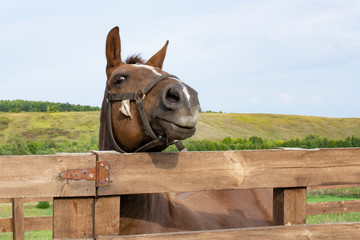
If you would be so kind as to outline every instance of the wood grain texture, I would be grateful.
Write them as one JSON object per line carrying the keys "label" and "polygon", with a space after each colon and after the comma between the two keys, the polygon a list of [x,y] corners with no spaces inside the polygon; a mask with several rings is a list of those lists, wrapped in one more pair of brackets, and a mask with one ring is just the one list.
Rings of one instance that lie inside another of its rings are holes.
{"label": "wood grain texture", "polygon": [[[29,197],[31,198],[24,198],[24,202],[34,202],[47,201],[51,201],[54,200],[50,197],[40,198],[42,197],[38,198],[33,198]],[[0,198],[0,203],[11,203],[12,201],[12,199],[10,198]]]}
{"label": "wood grain texture", "polygon": [[329,185],[338,185],[359,184],[360,160],[360,148],[352,148],[350,149],[291,150],[258,150],[240,151],[206,152],[160,153],[147,153],[121,154],[114,152],[103,152],[97,156],[99,161],[108,161],[111,167],[110,172],[110,185],[98,189],[98,195],[108,195],[142,193],[199,191],[204,190],[267,188],[282,188]]}
{"label": "wood grain texture", "polygon": [[41,217],[28,217],[24,218],[25,230],[26,231],[37,231],[48,230],[52,230],[53,221],[53,217],[51,216],[43,216]]}
{"label": "wood grain texture", "polygon": [[83,169],[95,167],[96,155],[90,154],[64,154],[35,156],[1,156],[0,159],[0,198],[33,197],[48,197],[71,196],[95,196],[96,192],[95,187],[95,181],[82,180],[76,181],[72,181],[59,178],[59,173],[66,170],[77,169]]}
{"label": "wood grain texture", "polygon": [[89,238],[93,237],[94,211],[94,198],[54,198],[54,204],[53,227],[53,238]]}
{"label": "wood grain texture", "polygon": [[270,240],[278,240],[282,239],[291,240],[323,240],[334,239],[351,240],[359,238],[360,227],[360,223],[344,223],[340,224],[307,225],[280,226],[239,229],[219,230],[209,231],[191,232],[175,233],[153,234],[137,235],[129,236],[97,237],[97,240],[148,240],[152,239],[165,240],[180,240],[188,239],[197,240],[210,239],[214,240],[233,239],[261,240],[265,239]]}
{"label": "wood grain texture", "polygon": [[11,218],[0,218],[0,232],[4,232],[3,233],[7,232],[11,232],[13,231],[12,224],[13,219]]}
{"label": "wood grain texture", "polygon": [[53,240],[76,240],[74,239],[79,240],[96,240],[96,238],[53,238]]}
{"label": "wood grain texture", "polygon": [[[24,220],[24,230],[27,231],[35,231],[48,230],[52,230],[52,217],[25,217]],[[12,218],[0,218],[0,232],[12,232],[13,230]]]}
{"label": "wood grain texture", "polygon": [[24,204],[23,198],[15,198],[13,199],[12,208],[12,213],[13,219],[12,223],[13,229],[13,239],[16,240],[23,240],[24,238],[24,209],[23,202]]}
{"label": "wood grain texture", "polygon": [[359,212],[360,212],[360,200],[356,200],[352,201],[347,201],[329,202],[309,203],[307,205],[307,215],[314,215],[323,214],[338,213]]}
{"label": "wood grain texture", "polygon": [[306,222],[306,194],[307,192],[305,188],[278,189],[278,188],[273,190],[273,225],[283,225],[305,224]]}
{"label": "wood grain texture", "polygon": [[337,185],[321,186],[312,186],[307,189],[309,190],[317,190],[330,189],[347,188],[356,188],[360,187],[360,184],[354,184],[350,185]]}
{"label": "wood grain texture", "polygon": [[94,230],[95,236],[102,235],[120,235],[120,196],[115,196],[113,197],[102,197],[96,198],[95,203],[95,219]]}

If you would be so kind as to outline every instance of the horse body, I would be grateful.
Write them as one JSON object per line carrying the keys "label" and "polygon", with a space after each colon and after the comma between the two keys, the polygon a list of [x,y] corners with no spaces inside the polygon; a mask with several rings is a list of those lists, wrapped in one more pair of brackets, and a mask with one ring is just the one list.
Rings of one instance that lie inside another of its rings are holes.
{"label": "horse body", "polygon": [[[127,152],[134,152],[150,142],[156,143],[146,151],[162,151],[173,141],[188,138],[194,134],[200,108],[196,91],[175,77],[166,73],[162,69],[168,43],[158,52],[146,62],[137,57],[130,58],[124,64],[121,60],[121,51],[119,30],[116,26],[109,32],[106,43],[107,68],[106,66],[107,81],[100,119],[99,150],[111,150],[120,149]],[[227,228],[261,226],[272,225],[272,207],[268,199],[272,199],[272,190],[258,190],[232,190],[180,193],[125,195],[121,196],[121,234],[133,234],[198,230],[222,229]],[[114,96],[118,95],[118,101],[108,104],[112,101],[108,94]],[[130,100],[124,100],[123,97],[128,95],[135,96]],[[146,89],[150,85],[150,90],[145,94],[140,91]],[[140,108],[145,109],[141,115]]]}
{"label": "horse body", "polygon": [[152,194],[131,195],[121,196],[121,234],[135,234],[152,233],[203,230],[209,230],[233,228],[245,227],[266,226],[271,225],[272,221],[272,210],[271,201],[264,201],[273,195],[271,190],[258,189],[260,190],[231,190],[213,191],[182,193]]}

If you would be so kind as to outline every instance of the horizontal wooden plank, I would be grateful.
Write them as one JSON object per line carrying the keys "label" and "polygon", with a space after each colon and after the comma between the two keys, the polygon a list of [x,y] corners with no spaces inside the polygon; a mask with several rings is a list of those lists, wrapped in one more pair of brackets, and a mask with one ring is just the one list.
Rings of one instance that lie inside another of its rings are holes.
{"label": "horizontal wooden plank", "polygon": [[43,216],[41,217],[28,217],[24,218],[25,230],[26,231],[35,231],[48,230],[52,230],[52,222],[53,220],[52,216]]}
{"label": "horizontal wooden plank", "polygon": [[210,152],[153,153],[120,154],[115,152],[105,152],[97,153],[98,160],[110,162],[110,184],[97,190],[99,195],[107,195],[162,192],[178,192],[225,189],[277,188],[283,188],[313,186],[360,184],[360,148],[349,148],[347,149],[286,150],[258,150],[236,151]]}
{"label": "horizontal wooden plank", "polygon": [[329,202],[309,203],[307,205],[307,215],[314,215],[323,214],[338,213],[359,212],[360,212],[360,200],[356,200],[352,201],[347,201]]}
{"label": "horizontal wooden plank", "polygon": [[125,236],[109,236],[97,237],[97,240],[143,240],[156,239],[163,240],[161,239],[171,240],[190,239],[194,240],[207,239],[217,240],[224,239],[243,239],[258,240],[267,239],[271,240],[286,239],[302,240],[300,239],[313,240],[318,240],[339,239],[359,239],[360,223],[342,223],[340,224],[305,225],[278,226],[274,227],[246,228],[242,229],[215,230],[211,231],[204,231],[186,232],[174,233],[152,234]]}
{"label": "horizontal wooden plank", "polygon": [[[33,197],[35,198],[29,197],[31,198],[24,198],[24,202],[32,202],[49,201],[53,201],[53,198],[49,197]],[[12,199],[10,198],[0,198],[0,203],[11,203],[12,201]]]}
{"label": "horizontal wooden plank", "polygon": [[52,240],[96,240],[96,238],[52,238]]}
{"label": "horizontal wooden plank", "polygon": [[318,190],[331,189],[348,188],[359,188],[360,186],[360,184],[355,184],[351,185],[337,185],[321,186],[312,186],[307,189],[309,190]]}
{"label": "horizontal wooden plank", "polygon": [[0,218],[0,232],[11,232],[13,231],[12,226],[12,218]]}
{"label": "horizontal wooden plank", "polygon": [[72,196],[93,196],[96,194],[95,181],[82,180],[74,181],[65,180],[59,177],[59,173],[63,171],[75,169],[84,169],[96,167],[96,156],[90,153],[85,154],[63,154],[36,156],[0,156],[0,198],[33,197],[49,197]]}
{"label": "horizontal wooden plank", "polygon": [[[52,230],[52,217],[50,216],[44,216],[40,217],[28,217],[24,218],[24,230],[27,231],[35,231],[48,230]],[[12,222],[12,218],[0,218],[0,232],[12,232],[13,230]]]}

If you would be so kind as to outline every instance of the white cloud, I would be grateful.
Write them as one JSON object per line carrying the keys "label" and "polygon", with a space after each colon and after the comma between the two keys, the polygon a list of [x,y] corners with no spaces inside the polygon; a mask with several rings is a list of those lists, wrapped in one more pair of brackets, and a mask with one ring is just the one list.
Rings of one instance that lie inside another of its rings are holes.
{"label": "white cloud", "polygon": [[278,93],[277,95],[277,99],[280,103],[285,104],[289,104],[293,102],[294,98],[290,93],[281,92],[283,93]]}
{"label": "white cloud", "polygon": [[249,98],[248,101],[253,104],[257,104],[261,103],[260,99],[256,97],[251,97],[253,98]]}

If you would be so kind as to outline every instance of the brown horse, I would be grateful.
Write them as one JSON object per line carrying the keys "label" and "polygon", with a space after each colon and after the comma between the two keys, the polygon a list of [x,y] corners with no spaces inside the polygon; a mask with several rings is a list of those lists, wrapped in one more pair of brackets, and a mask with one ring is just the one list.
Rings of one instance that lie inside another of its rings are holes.
{"label": "brown horse", "polygon": [[[195,127],[200,109],[197,92],[174,76],[163,71],[162,67],[168,43],[146,62],[136,56],[128,58],[124,63],[121,59],[121,51],[119,30],[116,26],[109,32],[106,42],[106,49],[107,65],[106,69],[107,79],[104,99],[102,103],[99,143],[99,150],[116,150],[122,152],[149,151],[163,151],[170,143],[190,137],[195,133]],[[271,201],[266,201],[272,198],[272,190],[227,190],[225,191],[212,191],[193,193],[182,193],[125,195],[121,196],[121,234],[134,234],[194,230],[202,230],[271,225],[272,213]]]}

